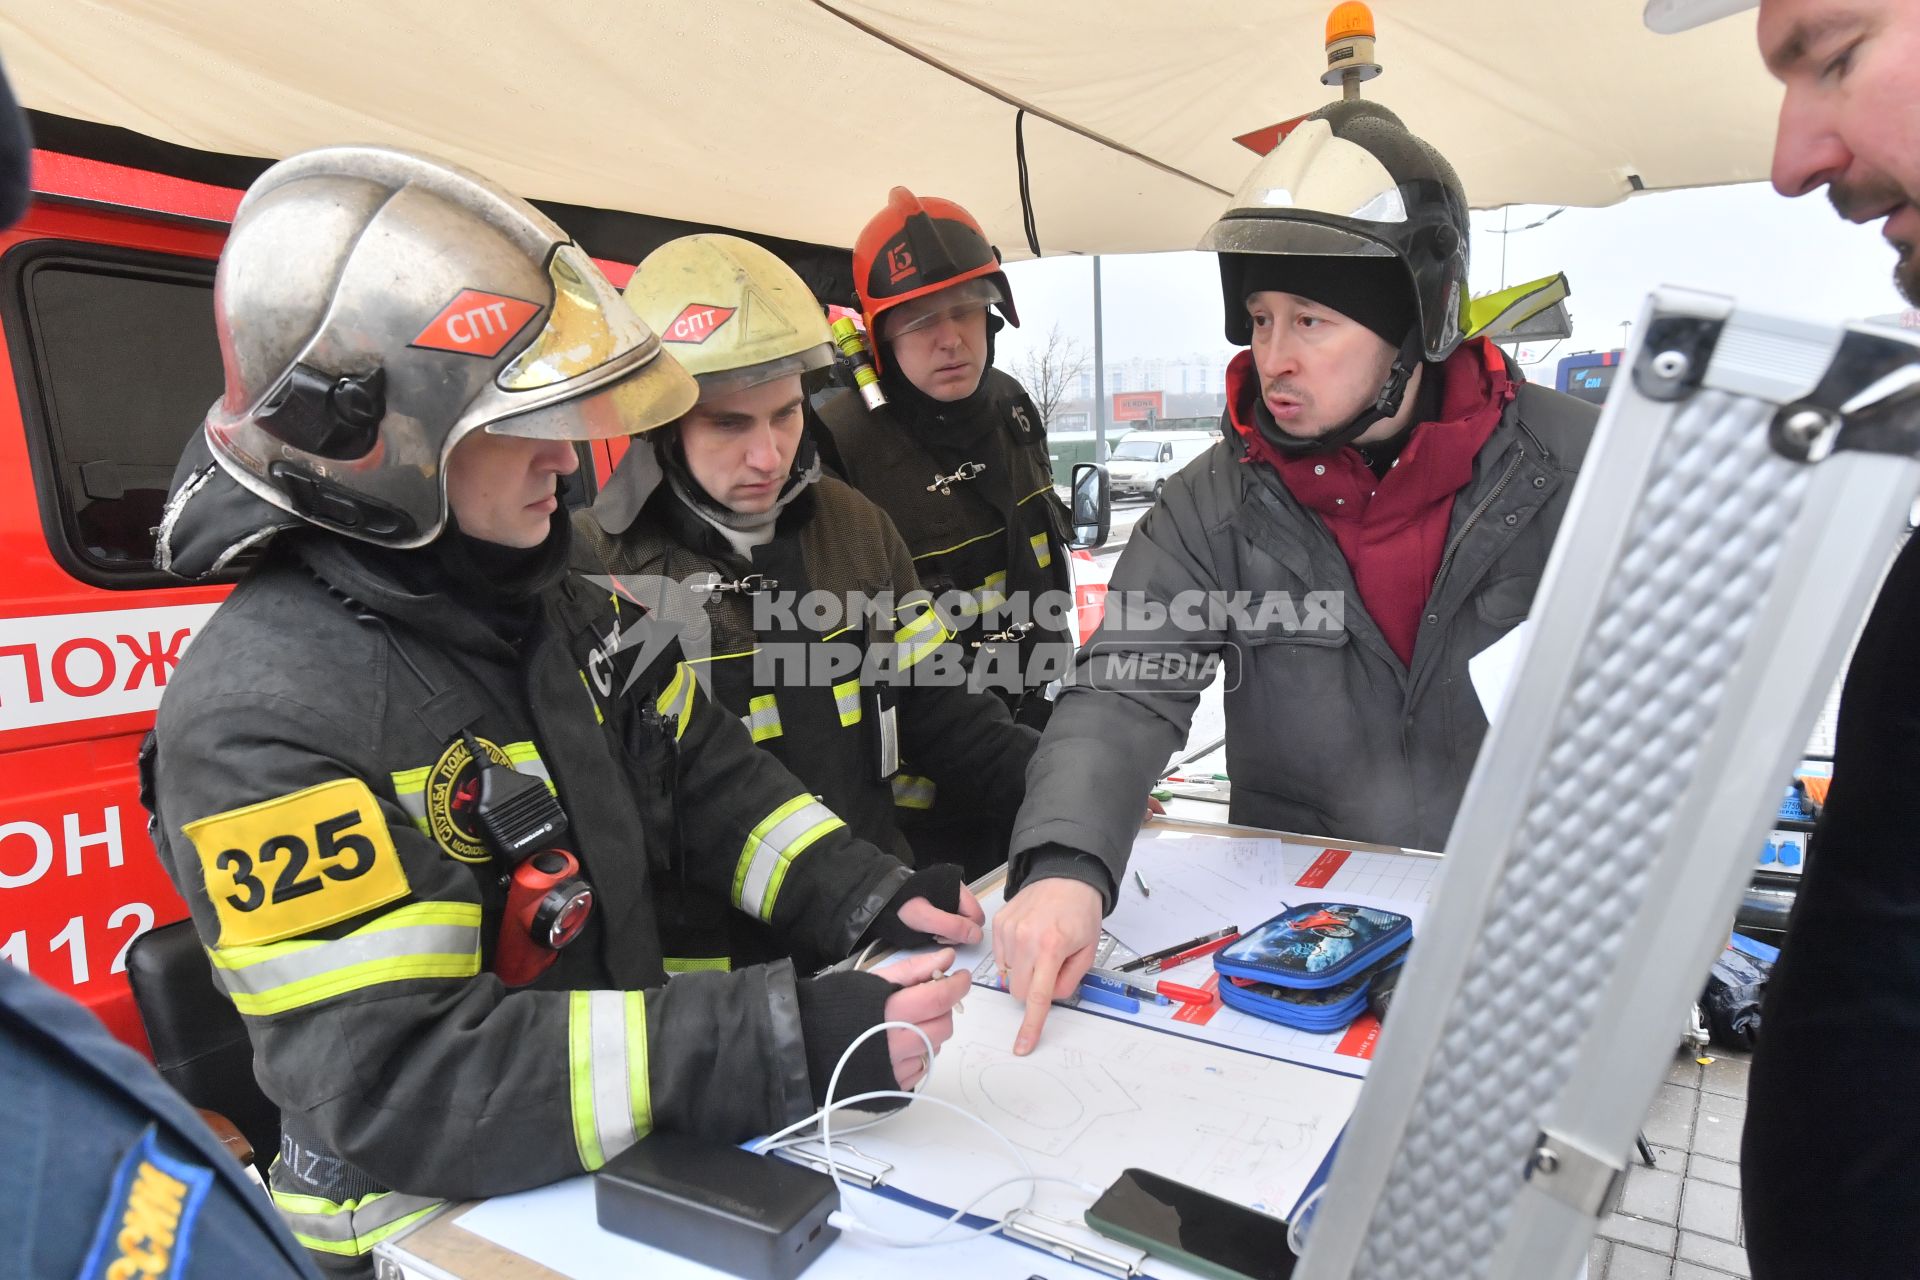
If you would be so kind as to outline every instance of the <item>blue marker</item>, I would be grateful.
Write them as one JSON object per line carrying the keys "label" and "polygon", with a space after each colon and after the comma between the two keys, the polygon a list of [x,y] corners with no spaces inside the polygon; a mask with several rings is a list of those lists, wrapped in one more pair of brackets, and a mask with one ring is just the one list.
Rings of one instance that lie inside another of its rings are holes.
{"label": "blue marker", "polygon": [[1127,996],[1140,1000],[1165,1005],[1172,1003],[1169,997],[1160,993],[1154,986],[1134,979],[1132,975],[1105,970],[1096,965],[1082,979],[1082,984],[1095,984],[1114,994]]}
{"label": "blue marker", "polygon": [[1140,1008],[1139,1001],[1123,993],[1112,990],[1099,979],[1087,978],[1082,981],[1077,993],[1084,1001],[1131,1014],[1137,1014]]}

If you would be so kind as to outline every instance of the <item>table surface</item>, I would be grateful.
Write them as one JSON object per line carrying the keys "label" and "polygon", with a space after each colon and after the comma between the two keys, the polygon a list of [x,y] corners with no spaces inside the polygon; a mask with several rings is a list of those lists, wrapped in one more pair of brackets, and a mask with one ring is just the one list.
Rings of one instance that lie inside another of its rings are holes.
{"label": "table surface", "polygon": [[[461,1217],[475,1205],[471,1202],[449,1207],[384,1247],[402,1252],[410,1280],[570,1280],[574,1279],[500,1247],[459,1225]],[[1285,839],[1313,844],[1321,839],[1225,823],[1223,806],[1204,801],[1177,800],[1168,804],[1169,814],[1151,819],[1146,829],[1185,834]],[[1340,841],[1338,847],[1356,852],[1393,854],[1420,859],[1439,859],[1441,855],[1363,842]],[[1004,867],[976,881],[975,889],[992,889],[1004,878]]]}

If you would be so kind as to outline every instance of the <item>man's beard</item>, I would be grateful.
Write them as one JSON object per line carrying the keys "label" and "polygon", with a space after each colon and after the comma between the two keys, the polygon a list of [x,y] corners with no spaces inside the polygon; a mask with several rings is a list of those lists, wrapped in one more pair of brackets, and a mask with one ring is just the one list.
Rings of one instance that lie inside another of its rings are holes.
{"label": "man's beard", "polygon": [[[1896,201],[1920,209],[1920,201],[1889,177],[1877,174],[1856,184],[1830,183],[1828,190],[1830,200],[1839,216],[1856,222],[1860,211],[1882,208]],[[1912,244],[1893,242],[1898,256],[1894,272],[1894,284],[1909,303],[1920,307],[1920,251]]]}

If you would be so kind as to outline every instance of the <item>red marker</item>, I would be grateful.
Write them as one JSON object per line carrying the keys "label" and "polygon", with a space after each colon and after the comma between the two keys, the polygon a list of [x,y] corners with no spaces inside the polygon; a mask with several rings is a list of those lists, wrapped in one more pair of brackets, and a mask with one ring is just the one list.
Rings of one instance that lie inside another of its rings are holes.
{"label": "red marker", "polygon": [[1159,993],[1184,1004],[1193,1005],[1206,1005],[1212,1003],[1216,997],[1204,990],[1162,980],[1156,983],[1156,989]]}

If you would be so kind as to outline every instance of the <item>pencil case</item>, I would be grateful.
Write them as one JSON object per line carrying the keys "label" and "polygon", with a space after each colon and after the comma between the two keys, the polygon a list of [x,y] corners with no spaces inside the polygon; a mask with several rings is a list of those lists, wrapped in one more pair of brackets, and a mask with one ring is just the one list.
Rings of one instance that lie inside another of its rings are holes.
{"label": "pencil case", "polygon": [[1315,990],[1342,986],[1409,944],[1412,938],[1411,918],[1395,912],[1335,902],[1311,902],[1292,907],[1251,930],[1214,956],[1215,969],[1225,978],[1244,978],[1290,990]]}
{"label": "pencil case", "polygon": [[1286,988],[1246,978],[1229,978],[1218,986],[1220,1000],[1229,1007],[1272,1021],[1310,1032],[1331,1032],[1343,1028],[1366,1010],[1375,977],[1403,964],[1407,955],[1404,947],[1379,960],[1373,967],[1337,986],[1312,989]]}

